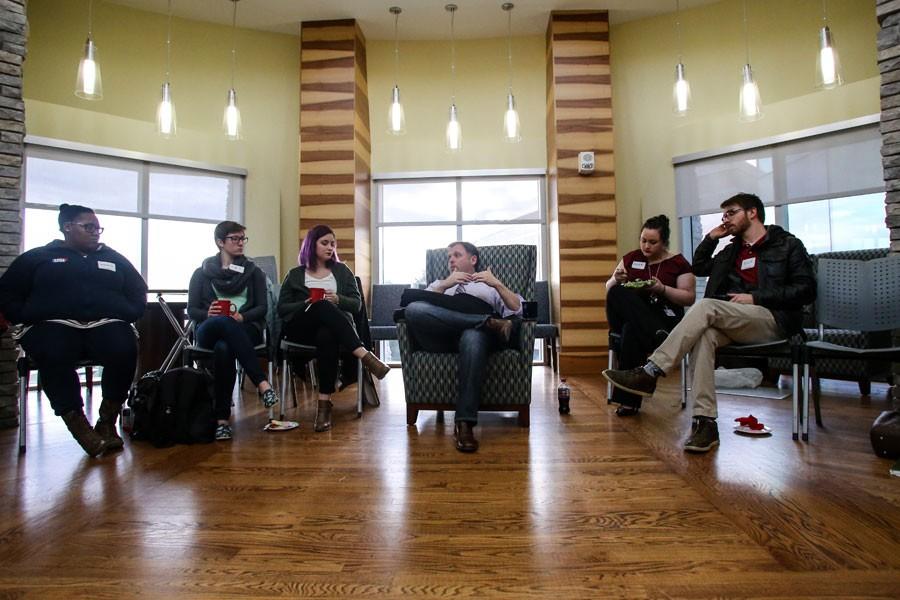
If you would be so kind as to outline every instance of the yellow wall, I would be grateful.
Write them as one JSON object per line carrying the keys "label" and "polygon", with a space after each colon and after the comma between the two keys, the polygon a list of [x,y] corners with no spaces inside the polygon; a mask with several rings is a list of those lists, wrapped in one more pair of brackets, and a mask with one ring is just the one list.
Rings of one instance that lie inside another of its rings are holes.
{"label": "yellow wall", "polygon": [[24,68],[24,90],[27,134],[248,169],[245,222],[252,238],[251,254],[282,256],[282,265],[292,265],[296,259],[297,192],[298,188],[299,54],[298,37],[238,29],[237,36],[237,66],[235,84],[244,127],[244,139],[228,143],[221,131],[222,112],[230,82],[231,27],[178,19],[172,19],[172,85],[178,119],[177,137],[166,141],[155,133],[155,112],[165,69],[166,16],[139,11],[104,2],[94,2],[94,38],[99,48],[105,98],[95,103],[73,96],[75,73],[86,36],[87,0],[28,0],[29,37],[28,53]]}
{"label": "yellow wall", "polygon": [[463,148],[458,154],[445,151],[444,132],[448,118],[451,90],[449,41],[401,41],[399,83],[406,116],[407,133],[403,136],[393,136],[387,133],[387,115],[394,78],[393,41],[367,41],[373,173],[471,169],[546,168],[545,52],[543,35],[513,38],[513,87],[522,126],[523,140],[516,144],[505,143],[501,136],[501,123],[505,109],[508,75],[506,39],[464,40],[456,43],[456,100],[463,132]]}
{"label": "yellow wall", "polygon": [[[833,91],[814,91],[814,69],[822,7],[820,0],[755,0],[747,2],[751,47],[751,63],[762,94],[764,119],[753,123],[739,123],[737,112],[740,70],[745,61],[741,0],[728,0],[681,13],[683,58],[692,90],[693,110],[682,119],[672,114],[671,92],[677,49],[673,14],[623,24],[612,28],[611,43],[613,80],[619,249],[624,252],[635,247],[641,221],[660,212],[675,218],[674,176],[671,159],[678,155],[712,149],[879,112],[879,85],[875,41],[878,28],[873,0],[829,0],[829,20],[841,58],[846,85]],[[673,231],[673,247],[679,246]]]}

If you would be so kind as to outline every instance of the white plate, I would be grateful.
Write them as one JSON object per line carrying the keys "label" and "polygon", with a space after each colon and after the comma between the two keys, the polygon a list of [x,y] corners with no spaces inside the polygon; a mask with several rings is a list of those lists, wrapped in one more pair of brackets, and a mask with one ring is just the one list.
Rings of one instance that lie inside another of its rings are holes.
{"label": "white plate", "polygon": [[264,426],[264,430],[269,431],[286,431],[294,429],[299,427],[299,423],[294,421],[288,421],[272,420]]}
{"label": "white plate", "polygon": [[763,429],[757,430],[750,429],[749,427],[743,426],[735,426],[733,430],[737,433],[756,436],[765,435],[771,434],[772,430],[767,426],[763,426]]}

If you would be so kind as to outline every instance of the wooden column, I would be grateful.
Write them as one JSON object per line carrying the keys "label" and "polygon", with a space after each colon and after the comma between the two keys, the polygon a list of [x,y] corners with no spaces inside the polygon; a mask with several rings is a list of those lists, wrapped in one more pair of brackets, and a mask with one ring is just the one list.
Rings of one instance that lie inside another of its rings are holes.
{"label": "wooden column", "polygon": [[371,255],[370,146],[365,39],[355,20],[305,22],[301,24],[300,155],[300,176],[298,248],[309,228],[319,223],[329,225],[336,233],[340,258],[362,279],[365,289],[369,286]]}
{"label": "wooden column", "polygon": [[[606,363],[608,348],[608,328],[605,315],[605,281],[613,271],[617,261],[616,238],[616,216],[608,13],[604,11],[551,12],[546,38],[548,111],[547,121],[548,165],[548,205],[551,230],[551,268],[554,304],[561,324],[561,373],[599,373]],[[591,175],[578,175],[578,153],[594,151],[595,169]]]}

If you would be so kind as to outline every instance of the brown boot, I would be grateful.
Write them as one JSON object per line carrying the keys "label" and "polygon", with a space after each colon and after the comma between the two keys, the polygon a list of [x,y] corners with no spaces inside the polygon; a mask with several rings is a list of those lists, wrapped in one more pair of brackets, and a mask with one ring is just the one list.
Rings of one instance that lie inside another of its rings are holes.
{"label": "brown boot", "polygon": [[360,359],[364,367],[373,375],[379,379],[384,379],[391,367],[383,362],[370,351]]}
{"label": "brown boot", "polygon": [[317,411],[314,426],[314,430],[317,432],[322,432],[330,430],[332,427],[331,415],[332,407],[332,402],[329,400],[318,400],[317,407]]}
{"label": "brown boot", "polygon": [[484,322],[484,328],[494,333],[494,335],[506,346],[509,342],[513,325],[511,321],[505,319],[489,318]]}
{"label": "brown boot", "polygon": [[75,409],[61,416],[73,437],[90,457],[95,457],[103,453],[107,448],[107,441],[93,430],[82,409]]}
{"label": "brown boot", "polygon": [[118,434],[116,424],[120,411],[121,405],[115,402],[109,401],[105,397],[99,408],[99,416],[94,426],[94,431],[106,441],[108,450],[122,449],[124,445],[122,438]]}

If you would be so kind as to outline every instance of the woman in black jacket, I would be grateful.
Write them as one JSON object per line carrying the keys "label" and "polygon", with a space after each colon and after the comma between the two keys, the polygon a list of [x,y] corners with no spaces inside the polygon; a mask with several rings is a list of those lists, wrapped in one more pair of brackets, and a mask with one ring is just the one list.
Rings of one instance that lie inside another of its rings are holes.
{"label": "woman in black jacket", "polygon": [[189,286],[188,315],[197,324],[195,333],[197,345],[214,351],[216,440],[228,440],[232,438],[232,430],[229,423],[231,410],[231,396],[236,378],[235,359],[241,364],[247,375],[258,389],[267,408],[278,402],[278,397],[259,365],[254,346],[262,342],[266,323],[267,303],[265,273],[243,254],[247,239],[244,226],[233,221],[225,221],[215,226],[214,237],[219,253],[204,260],[202,266],[193,273]]}
{"label": "woman in black jacket", "polygon": [[[42,384],[56,415],[62,417],[73,436],[90,457],[124,446],[116,431],[116,421],[134,376],[137,358],[137,347],[131,323],[143,316],[147,297],[147,287],[141,276],[126,258],[98,241],[103,230],[92,208],[76,205],[62,204],[59,209],[58,224],[64,238],[26,252],[16,258],[0,280],[0,309],[9,321],[26,325],[19,342],[37,366]],[[75,368],[77,361],[88,359],[103,367],[102,396],[98,419],[92,430],[84,412],[79,380]]]}

